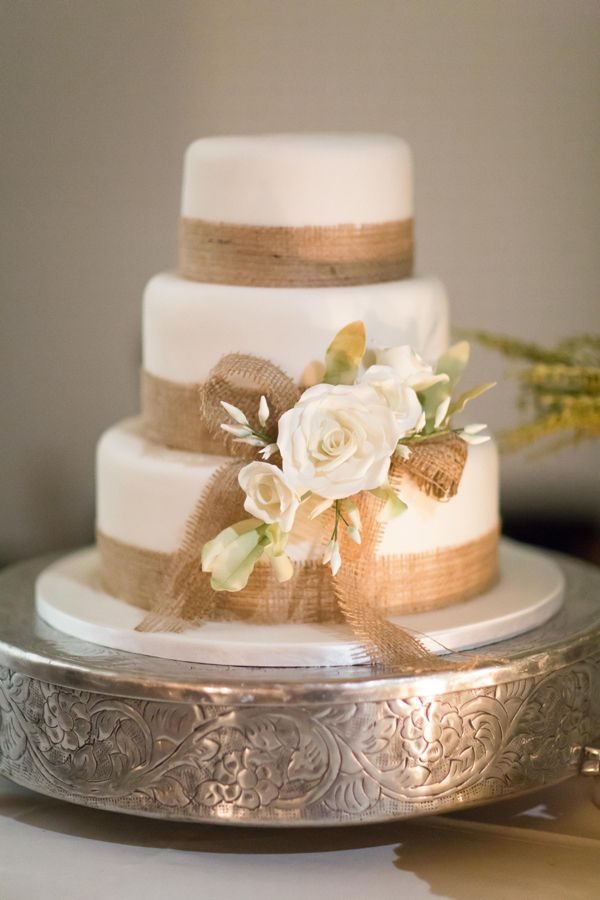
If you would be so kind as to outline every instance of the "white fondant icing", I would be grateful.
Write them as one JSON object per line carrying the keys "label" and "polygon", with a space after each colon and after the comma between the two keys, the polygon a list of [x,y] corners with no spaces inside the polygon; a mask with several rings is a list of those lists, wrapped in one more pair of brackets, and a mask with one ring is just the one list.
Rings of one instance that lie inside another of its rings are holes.
{"label": "white fondant icing", "polygon": [[400,495],[409,508],[401,516],[391,522],[386,528],[379,546],[381,554],[418,553],[468,543],[488,533],[499,524],[499,470],[497,449],[494,440],[482,444],[469,446],[467,460],[456,496],[444,503],[424,494],[410,478],[403,479]]}
{"label": "white fondant icing", "polygon": [[[154,551],[171,552],[178,548],[183,536],[185,524],[212,473],[226,460],[222,457],[174,451],[145,441],[138,419],[127,421],[107,431],[99,443],[97,459],[97,525],[102,532],[117,540]],[[382,554],[427,552],[468,542],[486,534],[498,525],[498,464],[496,446],[491,442],[469,447],[468,459],[457,495],[446,503],[441,503],[419,491],[407,477],[400,493],[410,507],[406,512],[387,526],[380,548]],[[289,544],[289,555],[299,559],[316,555],[310,544]]]}
{"label": "white fondant icing", "polygon": [[206,483],[217,468],[227,462],[227,458],[219,456],[173,451],[144,439],[140,419],[131,419],[110,429],[102,435],[97,448],[96,495],[96,519],[99,530],[118,540],[159,552],[172,552],[182,540],[185,522],[191,513]]}
{"label": "white fondant icing", "polygon": [[395,136],[358,134],[280,134],[269,135],[214,137],[197,140],[189,146],[185,157],[182,199],[182,215],[186,217],[241,224],[273,226],[327,226],[344,224],[357,225],[407,219],[413,216],[412,155],[407,143]]}
{"label": "white fondant icing", "polygon": [[187,281],[171,274],[159,274],[148,283],[144,296],[143,341],[144,367],[152,374],[172,381],[195,382],[204,380],[210,370],[224,354],[239,351],[264,357],[278,364],[297,381],[309,362],[323,359],[326,348],[337,331],[352,321],[361,320],[365,323],[369,346],[393,346],[408,343],[429,362],[435,361],[446,349],[448,342],[448,304],[443,284],[435,278],[419,278],[374,285],[315,289],[246,287],[204,284]]}
{"label": "white fondant icing", "polygon": [[[298,666],[333,666],[354,664],[357,646],[349,629],[342,625],[256,625],[234,622],[213,622],[178,633],[141,633],[134,630],[145,614],[141,610],[105,593],[101,586],[98,553],[87,549],[62,559],[43,572],[36,585],[37,613],[50,625],[75,637],[117,649],[165,658],[212,664],[271,667]],[[541,625],[559,610],[563,600],[564,578],[558,566],[542,552],[504,540],[501,547],[500,562],[502,578],[493,588],[469,602],[426,613],[398,617],[392,620],[420,635],[433,652],[478,647],[511,637]]]}

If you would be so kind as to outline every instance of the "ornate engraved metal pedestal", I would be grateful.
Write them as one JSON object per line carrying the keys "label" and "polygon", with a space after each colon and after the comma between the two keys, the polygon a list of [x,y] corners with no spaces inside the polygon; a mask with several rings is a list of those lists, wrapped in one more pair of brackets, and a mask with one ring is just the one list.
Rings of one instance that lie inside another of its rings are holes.
{"label": "ornate engraved metal pedestal", "polygon": [[600,735],[600,570],[561,558],[567,578],[567,601],[563,610],[543,628],[487,649],[500,662],[484,663],[468,672],[411,676],[369,668],[261,670],[176,663],[108,650],[61,635],[36,618],[33,608],[33,583],[48,558],[13,567],[0,576],[0,774],[37,791],[80,804],[129,813],[204,822],[298,826],[360,823],[442,812],[520,793],[580,773],[596,774],[598,755],[592,740]]}

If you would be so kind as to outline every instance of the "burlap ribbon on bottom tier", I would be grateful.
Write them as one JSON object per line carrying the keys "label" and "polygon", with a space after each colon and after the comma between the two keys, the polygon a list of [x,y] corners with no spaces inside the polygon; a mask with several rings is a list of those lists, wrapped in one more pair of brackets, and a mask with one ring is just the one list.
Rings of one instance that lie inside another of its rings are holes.
{"label": "burlap ribbon on bottom tier", "polygon": [[[202,546],[225,528],[245,517],[238,474],[249,458],[255,458],[255,449],[236,442],[221,430],[223,399],[244,410],[253,426],[260,395],[267,397],[274,429],[281,414],[295,404],[301,391],[285,373],[267,361],[240,353],[224,357],[212,371],[206,384],[198,386],[198,415],[208,442],[233,458],[217,470],[204,489],[186,525],[184,537],[176,552],[167,556],[129,547],[101,534],[99,538],[105,577],[112,592],[149,609],[138,631],[179,631],[212,618],[277,622],[284,621],[347,621],[363,648],[362,656],[378,664],[400,665],[413,671],[471,667],[472,661],[441,658],[428,651],[420,639],[385,619],[391,613],[437,608],[465,599],[488,586],[495,576],[497,532],[468,544],[430,554],[381,557],[378,551],[384,528],[377,518],[382,502],[366,492],[355,497],[363,522],[360,547],[341,535],[343,566],[334,578],[328,569],[312,562],[297,563],[295,576],[289,584],[277,585],[266,565],[258,564],[247,588],[235,594],[215,593],[210,584],[210,576],[201,571],[200,554]],[[393,458],[389,482],[397,489],[403,477],[409,476],[423,492],[443,502],[456,495],[467,456],[466,443],[451,433],[415,443],[408,460]],[[331,531],[331,520],[326,513],[313,526],[323,528],[323,541]],[[276,431],[268,436],[276,442]]]}
{"label": "burlap ribbon on bottom tier", "polygon": [[[388,616],[424,612],[462,602],[488,588],[496,579],[498,532],[497,528],[467,543],[419,553],[378,556],[371,578],[372,588],[363,593],[363,602]],[[269,564],[258,563],[246,589],[235,593],[221,592],[207,618],[221,620],[234,620],[257,624],[279,624],[302,623],[318,624],[341,623],[345,621],[334,592],[334,580],[329,568],[316,559],[294,563],[294,577],[283,584],[277,584]],[[171,561],[171,554],[131,545],[99,531],[97,535],[105,584],[110,593],[148,611],[152,608]]]}

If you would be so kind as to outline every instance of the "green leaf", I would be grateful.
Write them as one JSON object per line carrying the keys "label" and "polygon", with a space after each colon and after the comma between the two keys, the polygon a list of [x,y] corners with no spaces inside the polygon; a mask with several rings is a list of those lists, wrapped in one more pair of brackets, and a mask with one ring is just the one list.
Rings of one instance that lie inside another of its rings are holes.
{"label": "green leaf", "polygon": [[428,433],[433,430],[436,411],[441,403],[452,394],[454,388],[459,381],[469,360],[470,349],[468,341],[460,341],[449,348],[440,358],[436,366],[436,374],[448,374],[448,381],[436,383],[424,391],[418,393],[426,416]]}
{"label": "green leaf", "polygon": [[448,412],[449,417],[455,414],[462,412],[469,402],[494,387],[496,383],[484,383],[473,388],[459,396],[450,406]]}
{"label": "green leaf", "polygon": [[360,321],[355,321],[346,326],[337,333],[326,352],[326,368],[323,382],[330,384],[353,384],[366,349],[366,335],[364,323]]}
{"label": "green leaf", "polygon": [[391,521],[407,510],[407,505],[402,501],[394,490],[389,485],[371,490],[370,493],[376,497],[385,501],[384,505],[377,517],[378,521],[385,524]]}
{"label": "green leaf", "polygon": [[460,341],[449,348],[440,358],[436,366],[436,374],[443,373],[449,375],[449,383],[452,388],[455,387],[468,363],[470,352],[470,347],[468,341]]}

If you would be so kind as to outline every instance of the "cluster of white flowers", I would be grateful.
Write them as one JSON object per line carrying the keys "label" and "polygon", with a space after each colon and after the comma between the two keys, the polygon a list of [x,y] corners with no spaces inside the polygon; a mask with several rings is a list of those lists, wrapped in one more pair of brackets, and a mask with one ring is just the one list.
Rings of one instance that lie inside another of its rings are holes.
{"label": "cluster of white flowers", "polygon": [[[244,586],[260,553],[266,553],[274,564],[277,577],[285,581],[294,571],[283,551],[300,505],[313,497],[312,519],[334,506],[335,517],[331,538],[326,547],[323,560],[336,573],[341,564],[338,530],[343,526],[351,539],[360,544],[361,523],[358,510],[350,497],[367,490],[387,501],[381,515],[387,520],[407,508],[388,484],[388,474],[394,453],[406,458],[410,455],[410,443],[448,426],[452,378],[444,371],[435,372],[408,345],[375,351],[375,362],[352,384],[318,384],[307,389],[294,406],[279,418],[276,444],[266,434],[270,412],[266,399],[262,396],[258,412],[259,430],[253,429],[244,413],[224,401],[223,405],[235,423],[221,426],[237,440],[256,447],[265,461],[278,452],[281,458],[281,466],[264,461],[252,461],[239,472],[239,483],[245,494],[244,508],[252,518],[223,532],[204,547],[203,569],[212,572],[215,583],[215,564],[225,562],[226,572],[236,564],[235,577],[216,578],[220,590],[237,590]],[[475,425],[456,432],[472,444],[487,439],[478,433],[484,426]],[[468,357],[468,345],[457,345],[460,364],[463,368]]]}

